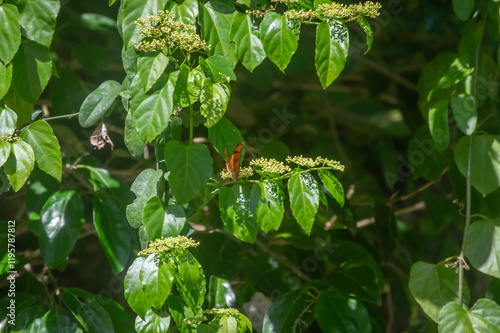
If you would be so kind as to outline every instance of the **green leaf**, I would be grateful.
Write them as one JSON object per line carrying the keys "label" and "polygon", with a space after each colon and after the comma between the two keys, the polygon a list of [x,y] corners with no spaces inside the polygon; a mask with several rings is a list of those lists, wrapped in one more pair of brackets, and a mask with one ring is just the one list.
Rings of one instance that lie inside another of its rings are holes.
{"label": "green leaf", "polygon": [[231,80],[236,80],[236,77],[232,67],[228,63],[226,58],[220,55],[214,55],[206,59],[200,58],[200,65],[203,70],[212,81],[214,83],[218,83],[222,82],[227,81],[226,76]]}
{"label": "green leaf", "polygon": [[139,57],[137,64],[137,68],[141,82],[141,84],[143,91],[148,92],[161,76],[164,72],[169,62],[169,59],[163,53],[159,52],[155,52],[153,53],[148,53]]}
{"label": "green leaf", "polygon": [[148,201],[144,207],[143,216],[143,220],[149,240],[154,240],[163,237],[174,237],[179,236],[186,222],[185,210],[179,205],[170,205],[165,209],[162,204],[161,199],[157,196],[153,196]]}
{"label": "green leaf", "polygon": [[18,49],[21,42],[21,31],[19,19],[19,13],[17,7],[11,4],[0,4],[0,40],[2,40],[2,47],[0,47],[0,60],[5,64],[9,64],[16,53]]}
{"label": "green leaf", "polygon": [[137,131],[142,141],[147,143],[153,141],[168,125],[170,116],[173,112],[173,94],[179,72],[175,72],[162,76],[154,87],[150,91],[146,93],[142,90],[138,76],[136,76],[132,82],[131,89],[132,98],[130,102],[130,111]]}
{"label": "green leaf", "polygon": [[44,312],[39,305],[34,305],[19,311],[19,314],[16,313],[15,324],[12,331],[15,332],[38,332],[40,328],[40,324],[44,314]]}
{"label": "green leaf", "polygon": [[370,316],[366,308],[361,301],[345,296],[339,292],[329,291],[325,291],[321,293],[314,306],[314,313],[317,321],[323,332],[354,333],[371,333],[372,329],[370,321]]}
{"label": "green leaf", "polygon": [[500,219],[494,219],[496,220],[474,222],[468,230],[465,251],[466,256],[469,260],[472,266],[483,273],[500,279]]}
{"label": "green leaf", "polygon": [[104,82],[95,90],[87,96],[80,109],[79,116],[79,122],[82,127],[87,128],[98,122],[108,112],[116,98],[121,91],[121,85],[115,81],[109,80]]}
{"label": "green leaf", "polygon": [[455,94],[451,96],[451,108],[458,127],[463,133],[467,135],[471,135],[474,131],[476,127],[477,121],[477,110],[475,100],[473,96],[468,94]]}
{"label": "green leaf", "polygon": [[33,150],[38,168],[53,177],[60,182],[61,181],[62,165],[62,161],[60,147],[57,139],[54,135],[53,131],[49,124],[43,120],[39,120],[29,125],[26,129],[21,132],[20,136],[26,143],[30,145]]}
{"label": "green leaf", "polygon": [[202,39],[212,46],[208,53],[210,55],[222,55],[230,65],[233,69],[238,61],[235,55],[235,46],[230,42],[229,35],[229,31],[231,27],[232,18],[236,12],[234,5],[230,2],[214,1],[209,1],[203,5],[202,12],[200,16],[201,33]]}
{"label": "green leaf", "polygon": [[237,184],[230,187],[222,187],[219,191],[219,198],[221,217],[228,231],[233,234],[236,238],[249,243],[254,243],[257,236],[258,226],[253,215],[252,208],[250,202],[250,190],[248,187]]}
{"label": "green leaf", "polygon": [[[438,321],[440,312],[444,306],[450,302],[456,302],[458,299],[458,274],[455,273],[455,268],[451,267],[445,267],[446,262],[443,261],[435,265],[422,262],[417,262],[412,266],[410,274],[409,288],[414,298],[428,316],[437,323]],[[464,303],[467,304],[469,297],[469,290],[465,281],[464,283]]]}
{"label": "green leaf", "polygon": [[198,4],[197,0],[182,0],[181,4],[177,4],[177,3],[173,1],[168,1],[166,9],[175,14],[176,19],[180,19],[183,23],[193,25],[191,26],[196,26],[196,19],[198,15]]}
{"label": "green leaf", "polygon": [[112,267],[115,274],[120,273],[124,268],[129,258],[131,243],[130,232],[127,223],[124,210],[120,208],[116,201],[103,194],[95,193],[93,196],[93,217],[99,240],[104,249],[105,254]]}
{"label": "green leaf", "polygon": [[143,155],[146,144],[142,140],[139,135],[136,129],[134,124],[130,113],[128,113],[125,119],[124,138],[124,142],[131,155],[135,157],[135,158],[139,158]]}
{"label": "green leaf", "polygon": [[151,304],[142,288],[142,284],[140,278],[141,271],[143,264],[147,259],[144,257],[137,257],[129,268],[126,275],[124,279],[124,295],[127,302],[132,310],[136,313],[142,318],[144,318],[147,311],[151,308]]}
{"label": "green leaf", "polygon": [[225,308],[234,307],[236,303],[236,296],[229,281],[215,276],[210,276],[210,283],[207,298],[208,308]]}
{"label": "green leaf", "polygon": [[168,332],[171,320],[170,314],[165,311],[160,311],[154,308],[150,308],[147,312],[143,321],[140,316],[136,317],[135,328],[137,333],[155,333]]}
{"label": "green leaf", "polygon": [[29,40],[23,40],[16,55],[13,60],[13,84],[18,94],[25,100],[31,103],[35,103],[43,92],[52,74],[52,63],[48,49],[45,47]]}
{"label": "green leaf", "polygon": [[114,330],[112,321],[109,315],[99,303],[96,299],[95,296],[83,290],[75,288],[65,288],[61,295],[61,298],[63,302],[84,329],[85,332],[94,333],[114,333]]}
{"label": "green leaf", "polygon": [[462,332],[481,333],[485,332],[492,333],[500,333],[500,306],[491,300],[485,299],[479,299],[475,305],[469,310],[463,308],[455,302],[448,303],[442,310],[439,316],[439,322],[438,329],[440,333],[451,333]]}
{"label": "green leaf", "polygon": [[114,332],[127,333],[135,333],[133,320],[125,309],[118,303],[106,297],[101,296],[97,299],[99,303],[109,315],[111,318],[114,330]]}
{"label": "green leaf", "polygon": [[200,69],[196,68],[191,71],[187,65],[183,65],[177,79],[175,89],[173,94],[174,98],[174,109],[181,109],[186,107],[196,102],[200,95],[203,83],[204,77],[205,79],[204,73]]}
{"label": "green leaf", "polygon": [[[104,189],[118,189],[120,186],[120,182],[115,178],[111,174],[109,170],[105,169],[93,167],[86,165],[84,167],[90,171],[90,178],[86,178],[93,186],[95,192],[100,191]],[[79,165],[84,166],[82,164]]]}
{"label": "green leaf", "polygon": [[20,190],[27,180],[33,169],[35,164],[35,155],[30,145],[23,141],[17,141],[11,144],[11,153],[4,165],[4,169],[8,177],[14,191],[16,192]]}
{"label": "green leaf", "polygon": [[[426,100],[430,101],[432,95],[437,89],[448,88],[452,87],[464,79],[474,71],[474,68],[468,68],[461,62],[459,58],[456,58],[446,69],[446,71],[441,76],[435,85],[429,93]],[[439,69],[445,69],[444,67]]]}
{"label": "green leaf", "polygon": [[296,174],[291,177],[288,184],[288,187],[292,212],[298,223],[309,236],[310,234],[315,217],[318,210],[319,202],[319,190],[317,182],[310,173],[304,172],[305,173]]}
{"label": "green leaf", "polygon": [[189,318],[200,317],[202,314],[202,309],[197,309],[193,310],[188,306],[181,296],[170,295],[167,300],[168,308],[171,315],[175,322],[177,327],[181,333],[197,333],[197,330],[191,327],[191,325],[183,323],[183,318]]}
{"label": "green leaf", "polygon": [[134,0],[123,0],[121,16],[123,18],[122,22],[122,26],[124,46],[126,50],[132,47],[143,38],[137,33],[137,26],[134,22],[139,18],[145,18],[148,16],[154,15],[158,10],[163,10],[169,1],[167,0],[147,0],[138,2]]}
{"label": "green leaf", "polygon": [[230,40],[235,42],[236,48],[236,56],[247,69],[251,72],[259,65],[260,65],[266,56],[262,43],[252,21],[252,17],[250,15],[241,13],[236,13],[233,18],[230,31]]}
{"label": "green leaf", "polygon": [[323,22],[318,25],[316,33],[316,48],[315,63],[317,74],[324,89],[326,89],[339,75],[345,66],[349,48],[349,36],[347,27],[341,21],[334,21],[330,23]]}
{"label": "green leaf", "polygon": [[344,190],[341,183],[338,180],[332,173],[327,170],[321,169],[317,171],[322,182],[326,188],[340,205],[343,208],[345,201]]}
{"label": "green leaf", "polygon": [[200,97],[200,101],[201,105],[200,108],[201,114],[206,118],[205,126],[209,128],[214,125],[222,119],[226,110],[229,101],[230,93],[230,85],[223,83],[214,83],[209,79],[205,79],[203,84],[203,88],[202,93]]}
{"label": "green leaf", "polygon": [[16,113],[8,107],[4,107],[0,109],[0,136],[12,136],[14,133],[16,129],[16,125],[18,117]]}
{"label": "green leaf", "polygon": [[367,51],[366,49],[365,54],[371,49],[371,46],[373,42],[373,33],[370,24],[367,19],[363,16],[358,16],[357,15],[356,20],[365,33],[366,35]]}
{"label": "green leaf", "polygon": [[472,13],[472,12],[474,8],[474,0],[453,0],[453,8],[456,15],[461,21],[467,21]]}
{"label": "green leaf", "polygon": [[12,78],[12,70],[13,66],[9,64],[7,66],[0,62],[0,100],[5,96],[8,91],[9,90]]}
{"label": "green leaf", "polygon": [[174,267],[176,271],[175,278],[175,282],[176,288],[179,292],[180,296],[192,312],[196,313],[200,310],[203,303],[206,291],[206,279],[203,273],[203,271],[197,260],[186,249],[181,251],[177,251],[177,255],[174,260]]}
{"label": "green leaf", "polygon": [[268,232],[272,229],[278,230],[284,215],[284,195],[282,185],[276,182],[270,181],[265,182],[258,182],[253,185],[250,196],[250,200],[256,221],[260,227],[264,232]]}
{"label": "green leaf", "polygon": [[49,332],[72,333],[83,333],[76,319],[68,309],[59,307],[58,306],[50,309],[43,317],[40,322],[40,332]]}
{"label": "green leaf", "polygon": [[60,7],[60,0],[54,0],[32,1],[28,0],[14,0],[14,3],[19,10],[20,16],[20,24],[22,28],[22,32],[25,37],[42,45],[50,49],[50,46],[56,25],[56,20]]}
{"label": "green leaf", "polygon": [[429,128],[432,137],[435,143],[437,148],[442,151],[448,147],[450,138],[448,122],[448,100],[447,99],[443,100],[440,100],[433,103],[430,106],[428,117]]}
{"label": "green leaf", "polygon": [[292,332],[296,321],[305,309],[307,305],[307,295],[305,291],[301,289],[299,289],[285,294],[281,296],[272,304],[264,318],[263,327],[263,333],[279,333]]}
{"label": "green leaf", "polygon": [[329,281],[334,284],[337,289],[350,296],[371,302],[381,306],[381,295],[384,285],[384,277],[379,264],[368,250],[356,243],[348,241],[336,241],[325,249],[327,254],[324,255],[334,264],[336,268],[329,277]]}
{"label": "green leaf", "polygon": [[204,144],[193,144],[186,146],[180,142],[175,140],[170,140],[165,146],[165,161],[170,172],[169,183],[173,194],[178,204],[183,204],[194,198],[201,190],[211,176],[213,169],[213,161],[208,150]]}
{"label": "green leaf", "polygon": [[237,328],[238,324],[236,318],[235,318],[231,316],[225,315],[219,320],[220,326],[218,332],[223,333],[230,333],[239,332]]}
{"label": "green leaf", "polygon": [[143,263],[139,276],[144,293],[153,306],[157,308],[161,308],[165,302],[171,290],[175,272],[171,263],[163,263],[158,254],[150,254]]}
{"label": "green leaf", "polygon": [[238,128],[232,124],[230,120],[224,116],[223,116],[220,121],[215,124],[208,129],[208,135],[209,139],[213,146],[220,155],[224,157],[224,148],[226,148],[229,153],[233,149],[241,142],[243,142],[243,138]]}
{"label": "green leaf", "polygon": [[[485,196],[500,187],[500,136],[496,136],[486,134],[482,135],[477,135],[472,138],[471,162],[471,180],[472,186]],[[463,176],[467,176],[467,167],[469,142],[471,139],[469,136],[464,136],[457,144],[455,148],[454,155],[455,161],[460,172]]]}
{"label": "green leaf", "polygon": [[142,219],[144,207],[148,200],[152,197],[158,194],[158,185],[163,174],[161,170],[146,169],[138,175],[131,187],[131,191],[135,193],[136,197],[133,203],[127,206],[126,211],[127,220],[132,227],[137,228],[142,224]]}
{"label": "green leaf", "polygon": [[6,162],[10,154],[11,150],[11,143],[10,143],[6,141],[0,141],[0,168]]}
{"label": "green leaf", "polygon": [[79,194],[74,190],[65,190],[54,193],[47,201],[43,207],[40,215],[39,234],[40,251],[44,260],[49,268],[56,268],[64,264],[68,259],[69,255],[77,241],[77,238],[84,224],[84,209],[82,200]]}

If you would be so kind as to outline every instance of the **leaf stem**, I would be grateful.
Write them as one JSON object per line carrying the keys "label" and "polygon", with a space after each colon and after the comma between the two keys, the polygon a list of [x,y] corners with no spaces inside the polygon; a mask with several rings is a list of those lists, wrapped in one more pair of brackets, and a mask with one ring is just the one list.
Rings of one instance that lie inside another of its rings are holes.
{"label": "leaf stem", "polygon": [[71,118],[79,115],[79,112],[70,114],[63,115],[50,117],[44,118],[41,119],[44,120],[46,120],[44,121],[51,120],[67,118]]}

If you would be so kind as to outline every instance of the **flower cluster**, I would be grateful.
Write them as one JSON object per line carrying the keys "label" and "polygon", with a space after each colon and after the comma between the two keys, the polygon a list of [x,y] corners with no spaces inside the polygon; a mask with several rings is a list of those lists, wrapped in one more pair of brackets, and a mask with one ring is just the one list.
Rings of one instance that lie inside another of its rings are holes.
{"label": "flower cluster", "polygon": [[349,19],[355,17],[359,15],[366,17],[374,18],[379,16],[379,11],[381,8],[381,3],[375,3],[371,1],[366,1],[368,2],[356,4],[352,4],[348,6],[343,4],[338,3],[326,4],[321,4],[318,9],[326,18],[335,19]]}
{"label": "flower cluster", "polygon": [[201,40],[200,36],[194,33],[195,29],[192,25],[186,24],[180,21],[175,21],[175,15],[168,11],[158,11],[155,15],[144,18],[138,18],[135,22],[138,27],[138,33],[142,35],[146,38],[135,45],[136,50],[147,52],[163,51],[167,48],[174,49],[180,49],[189,52],[200,50],[206,50],[211,47]]}
{"label": "flower cluster", "polygon": [[213,309],[208,309],[203,311],[204,315],[213,315],[216,317],[221,317],[227,315],[227,316],[238,317],[240,313],[237,309],[231,308],[211,308]]}
{"label": "flower cluster", "polygon": [[256,9],[252,9],[246,10],[246,13],[255,16],[256,18],[260,18],[264,16],[265,16],[266,13],[271,11],[275,9],[271,5],[271,7],[260,6]]}
{"label": "flower cluster", "polygon": [[283,174],[291,171],[291,168],[283,163],[274,159],[269,159],[261,157],[261,158],[250,161],[250,165],[260,167],[263,173]]}
{"label": "flower cluster", "polygon": [[208,319],[206,316],[203,316],[199,317],[187,317],[182,320],[182,323],[188,325],[199,325],[206,321],[208,321]]}
{"label": "flower cluster", "polygon": [[299,156],[291,157],[287,157],[286,160],[289,163],[294,163],[300,166],[312,168],[317,166],[322,167],[326,167],[334,169],[340,171],[344,171],[345,167],[339,161],[331,160],[319,156],[314,160],[310,158],[305,158],[301,155]]}
{"label": "flower cluster", "polygon": [[184,236],[179,236],[175,237],[171,237],[158,239],[150,243],[149,247],[139,252],[137,256],[147,256],[154,253],[161,253],[168,252],[175,249],[186,249],[192,247],[198,247],[199,243],[191,239]]}
{"label": "flower cluster", "polygon": [[317,16],[317,12],[310,10],[306,11],[302,10],[297,11],[295,10],[289,10],[284,13],[287,18],[290,19],[298,20],[303,22],[310,21],[316,18]]}
{"label": "flower cluster", "polygon": [[290,4],[293,3],[298,3],[298,0],[271,0],[271,2],[278,3]]}
{"label": "flower cluster", "polygon": [[15,134],[11,136],[0,136],[0,141],[4,141],[12,143],[14,142],[21,141],[23,140],[18,136]]}
{"label": "flower cluster", "polygon": [[[253,176],[253,169],[250,167],[244,167],[239,170],[238,179],[244,179]],[[227,169],[224,169],[221,173],[221,179],[225,180],[230,179],[231,179],[231,175]]]}

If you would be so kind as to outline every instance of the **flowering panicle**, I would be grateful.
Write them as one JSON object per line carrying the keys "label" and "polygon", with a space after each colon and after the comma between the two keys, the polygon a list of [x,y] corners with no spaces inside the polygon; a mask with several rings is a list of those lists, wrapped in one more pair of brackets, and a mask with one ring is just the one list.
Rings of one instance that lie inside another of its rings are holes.
{"label": "flowering panicle", "polygon": [[340,171],[344,171],[345,167],[339,161],[331,160],[326,158],[318,157],[314,160],[310,158],[305,158],[301,155],[299,156],[291,157],[287,157],[286,160],[289,163],[294,163],[299,166],[311,168],[316,167],[326,167],[334,169]]}
{"label": "flowering panicle", "polygon": [[305,11],[303,10],[289,10],[284,13],[287,18],[289,19],[293,19],[298,20],[303,22],[310,21],[316,18],[317,16],[317,12],[312,10]]}
{"label": "flowering panicle", "polygon": [[260,167],[262,172],[265,173],[269,173],[278,174],[280,175],[291,171],[291,168],[283,163],[274,159],[269,159],[261,157],[261,158],[250,161],[250,165]]}
{"label": "flowering panicle", "polygon": [[221,317],[226,315],[228,316],[237,317],[241,314],[240,313],[237,309],[231,308],[211,308],[213,309],[208,309],[203,311],[204,315],[213,315],[216,317]]}
{"label": "flowering panicle", "polygon": [[160,254],[166,252],[176,249],[186,249],[192,247],[198,247],[199,243],[191,239],[184,236],[178,236],[176,237],[172,237],[156,239],[156,240],[150,243],[149,247],[139,252],[137,256],[147,256],[151,254],[156,253]]}
{"label": "flowering panicle", "polygon": [[348,6],[343,4],[338,3],[326,4],[322,4],[317,8],[326,18],[335,19],[348,19],[353,18],[359,15],[366,17],[374,18],[379,16],[379,11],[381,8],[381,3],[375,3],[371,1],[366,2],[357,4],[352,4]]}
{"label": "flowering panicle", "polygon": [[201,40],[200,36],[194,33],[195,27],[191,25],[175,20],[175,15],[168,11],[158,11],[155,15],[144,18],[138,18],[135,22],[138,27],[138,33],[142,35],[146,38],[135,45],[136,50],[147,52],[163,51],[167,48],[174,49],[178,48],[185,51],[190,52],[209,49],[211,47]]}
{"label": "flowering panicle", "polygon": [[23,141],[22,140],[17,134],[15,134],[11,136],[0,136],[0,141],[4,141],[12,143],[19,141]]}
{"label": "flowering panicle", "polygon": [[275,9],[274,8],[274,7],[259,6],[258,8],[254,9],[249,9],[245,11],[248,14],[255,16],[256,18],[260,18],[264,16],[265,16],[265,14]]}

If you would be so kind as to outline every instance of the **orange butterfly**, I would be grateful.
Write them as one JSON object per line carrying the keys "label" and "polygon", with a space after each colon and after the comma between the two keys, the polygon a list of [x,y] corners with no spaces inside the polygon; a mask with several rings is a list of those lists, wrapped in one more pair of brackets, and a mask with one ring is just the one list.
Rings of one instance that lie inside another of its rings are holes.
{"label": "orange butterfly", "polygon": [[238,178],[240,166],[240,158],[243,147],[243,142],[240,142],[236,147],[233,152],[233,153],[230,160],[228,156],[227,148],[224,148],[224,153],[226,165],[226,168],[230,174],[233,181],[236,181]]}

